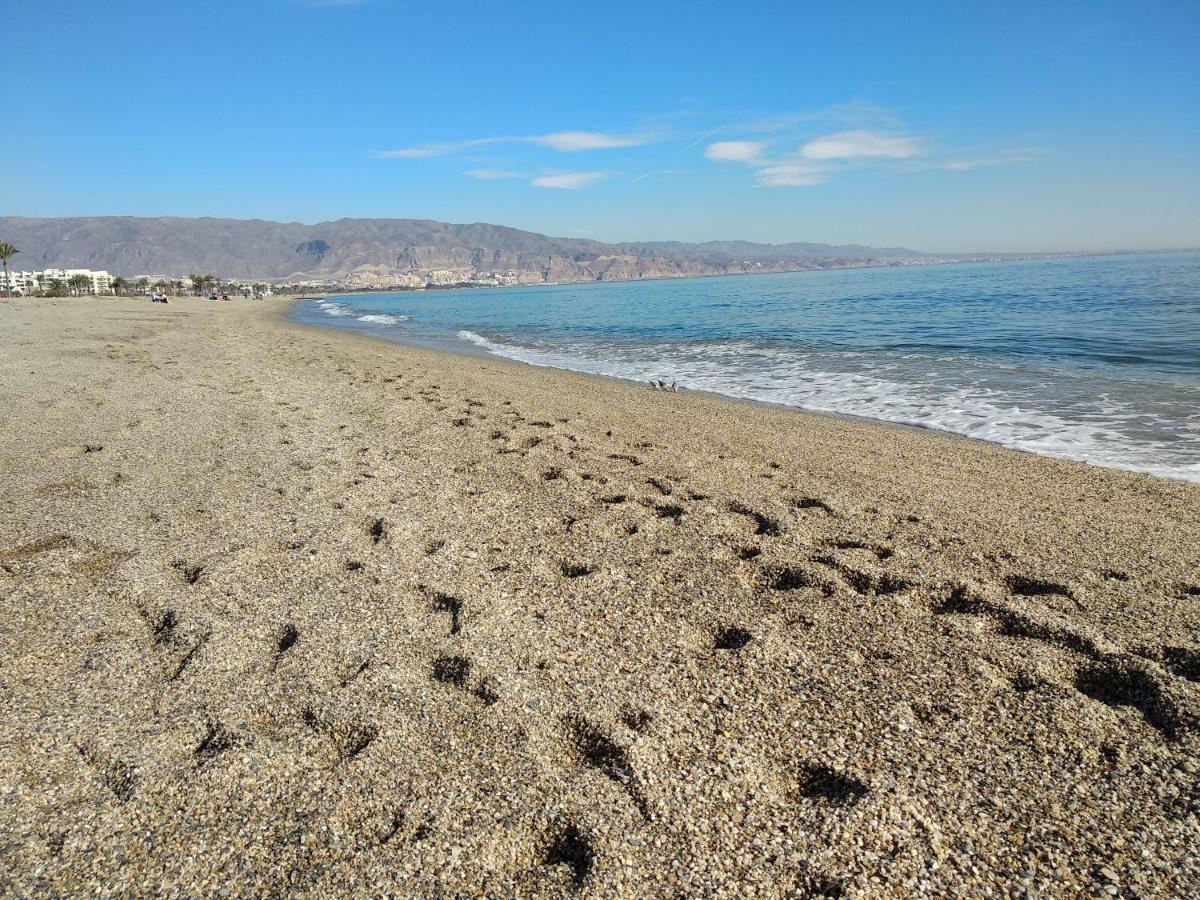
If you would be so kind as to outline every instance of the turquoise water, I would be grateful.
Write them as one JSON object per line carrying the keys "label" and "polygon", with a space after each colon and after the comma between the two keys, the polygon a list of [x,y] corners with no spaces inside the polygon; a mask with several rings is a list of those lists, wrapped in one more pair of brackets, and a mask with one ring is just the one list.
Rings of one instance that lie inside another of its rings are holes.
{"label": "turquoise water", "polygon": [[637,380],[664,379],[690,389],[944,430],[1028,451],[1200,482],[1200,253],[1172,253],[954,265],[841,270],[738,277],[339,296],[298,304],[296,319],[368,332],[397,341],[493,354],[524,362]]}

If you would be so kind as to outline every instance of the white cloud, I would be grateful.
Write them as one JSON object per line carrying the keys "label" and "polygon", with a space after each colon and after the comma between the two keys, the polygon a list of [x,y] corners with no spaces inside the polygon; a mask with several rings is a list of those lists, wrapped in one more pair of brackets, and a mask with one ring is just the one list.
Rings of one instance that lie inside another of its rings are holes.
{"label": "white cloud", "polygon": [[993,157],[972,159],[957,160],[944,164],[941,168],[951,171],[969,171],[977,168],[1022,163],[1032,161],[1041,155],[1042,151],[1034,148],[1026,148],[1024,149],[1005,151]]}
{"label": "white cloud", "polygon": [[485,180],[520,178],[525,176],[520,172],[487,168],[467,169],[464,174],[473,178]]}
{"label": "white cloud", "polygon": [[716,161],[731,161],[752,164],[758,163],[761,159],[761,155],[767,144],[766,142],[742,140],[738,141],[723,141],[710,144],[705,150],[705,155],[708,159]]}
{"label": "white cloud", "polygon": [[601,172],[584,172],[580,173],[563,173],[552,175],[537,176],[529,183],[533,186],[547,188],[576,190],[591,184],[605,177],[607,173]]}
{"label": "white cloud", "polygon": [[512,139],[549,147],[559,152],[574,152],[597,149],[607,149],[639,146],[649,142],[645,138],[584,131],[565,131],[540,136]]}
{"label": "white cloud", "polygon": [[920,148],[916,139],[908,136],[881,133],[865,130],[854,130],[826,135],[807,142],[801,149],[801,155],[807,159],[824,160],[878,158],[906,158],[918,155]]}
{"label": "white cloud", "polygon": [[833,171],[867,160],[883,158],[904,158],[918,154],[920,150],[916,139],[901,135],[880,133],[867,130],[854,130],[830,134],[808,141],[797,152],[782,157],[770,158],[763,155],[771,142],[750,140],[721,141],[710,144],[704,152],[708,159],[720,162],[739,162],[756,169],[755,184],[760,187],[806,187],[824,183]]}
{"label": "white cloud", "polygon": [[762,187],[804,187],[817,185],[823,183],[827,179],[824,171],[818,167],[804,163],[778,163],[765,166],[759,169],[756,176],[756,185]]}
{"label": "white cloud", "polygon": [[712,143],[705,149],[705,156],[711,160],[721,162],[739,162],[753,167],[757,170],[755,180],[756,187],[803,187],[819,184],[827,180],[824,168],[816,163],[799,161],[790,158],[776,159],[764,158],[763,153],[769,143],[764,141],[737,140]]}
{"label": "white cloud", "polygon": [[377,155],[381,158],[427,158],[445,155],[459,149],[458,145],[435,144],[383,151]]}
{"label": "white cloud", "polygon": [[429,158],[453,154],[472,147],[502,143],[518,143],[539,145],[561,152],[572,152],[640,146],[652,142],[649,136],[622,135],[585,131],[566,131],[542,135],[528,136],[502,136],[479,138],[458,142],[436,143],[385,151],[378,154],[381,158]]}

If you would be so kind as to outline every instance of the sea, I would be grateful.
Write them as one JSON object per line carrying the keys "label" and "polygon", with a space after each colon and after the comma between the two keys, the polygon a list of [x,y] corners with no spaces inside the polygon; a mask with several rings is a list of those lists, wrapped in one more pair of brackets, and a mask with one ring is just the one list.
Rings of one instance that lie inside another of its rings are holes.
{"label": "sea", "polygon": [[292,316],[300,321],[362,332],[401,343],[479,354],[641,382],[662,380],[682,388],[804,409],[936,429],[1020,450],[1200,483],[1200,251],[805,271],[795,273],[623,282],[339,295],[299,302]]}

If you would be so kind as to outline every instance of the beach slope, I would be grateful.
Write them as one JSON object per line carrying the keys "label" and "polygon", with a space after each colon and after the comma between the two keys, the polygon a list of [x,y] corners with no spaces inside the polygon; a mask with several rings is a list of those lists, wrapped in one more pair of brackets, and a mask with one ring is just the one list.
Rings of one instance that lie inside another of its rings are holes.
{"label": "beach slope", "polygon": [[0,890],[7,893],[410,895],[415,896],[911,896],[915,891],[1195,896],[1200,877],[1200,486],[1021,454],[946,436],[645,388],[494,360],[410,349],[285,321],[286,302],[150,305],[137,299],[0,300]]}

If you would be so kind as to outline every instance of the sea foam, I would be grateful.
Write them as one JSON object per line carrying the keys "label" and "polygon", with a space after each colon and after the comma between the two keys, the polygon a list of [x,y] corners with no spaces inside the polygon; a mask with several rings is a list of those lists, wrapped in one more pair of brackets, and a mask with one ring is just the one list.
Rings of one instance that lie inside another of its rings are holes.
{"label": "sea foam", "polygon": [[357,316],[358,321],[387,326],[396,325],[409,320],[409,316],[400,315],[378,314],[369,314]]}
{"label": "sea foam", "polygon": [[[711,278],[374,295],[370,299],[328,298],[308,314],[328,325],[378,329],[379,335],[420,345],[480,351],[522,362],[646,382],[661,380],[729,396],[946,431],[1030,452],[1200,482],[1200,339],[1195,298],[1200,295],[1200,253],[1181,253],[803,273],[742,278]],[[394,326],[411,312],[416,321]]]}

